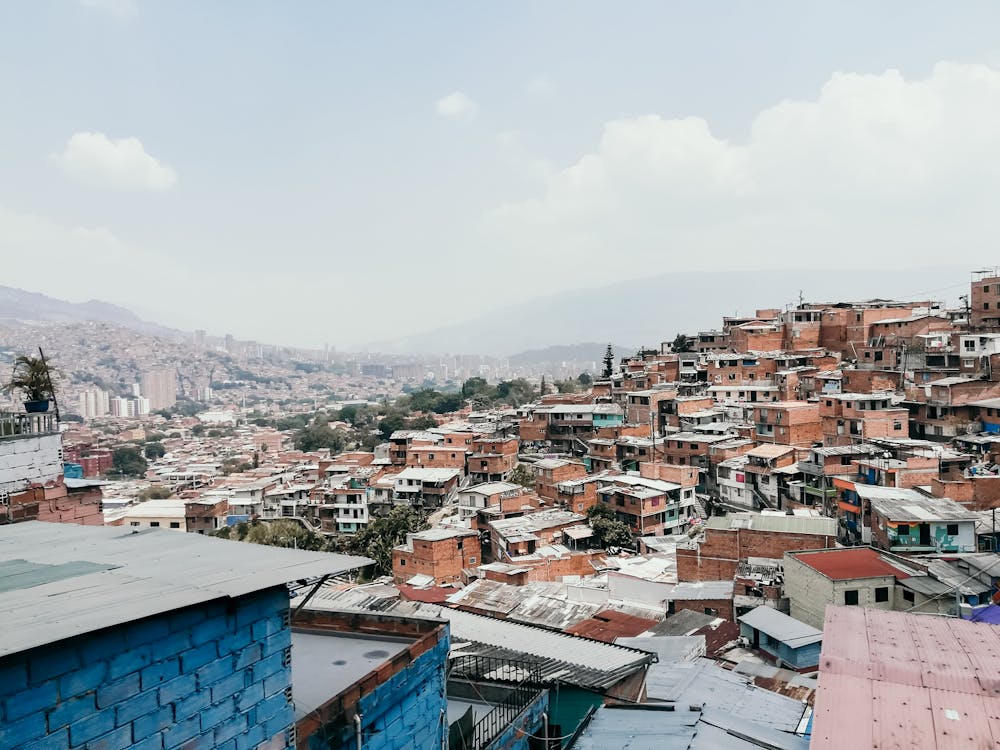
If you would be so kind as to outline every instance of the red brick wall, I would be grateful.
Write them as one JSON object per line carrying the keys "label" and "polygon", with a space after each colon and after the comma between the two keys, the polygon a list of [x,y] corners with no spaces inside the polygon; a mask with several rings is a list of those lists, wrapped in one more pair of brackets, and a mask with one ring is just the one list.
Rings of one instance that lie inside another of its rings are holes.
{"label": "red brick wall", "polygon": [[787,551],[833,548],[837,542],[834,536],[793,533],[776,533],[750,529],[707,529],[699,550],[680,549],[676,550],[678,581],[728,580],[734,576],[738,562],[749,557],[762,557],[780,560]]}

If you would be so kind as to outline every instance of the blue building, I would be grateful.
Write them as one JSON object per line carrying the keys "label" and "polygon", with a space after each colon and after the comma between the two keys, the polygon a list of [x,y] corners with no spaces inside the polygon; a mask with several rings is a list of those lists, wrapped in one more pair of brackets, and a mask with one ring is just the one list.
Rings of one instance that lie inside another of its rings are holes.
{"label": "blue building", "polygon": [[739,617],[741,636],[747,639],[750,646],[771,656],[781,665],[799,671],[808,671],[818,668],[823,632],[770,607],[759,606]]}
{"label": "blue building", "polygon": [[233,750],[293,747],[292,637],[287,583],[310,583],[369,564],[366,558],[278,549],[175,532],[28,522],[5,527],[0,538],[0,615],[4,621],[0,645],[0,749],[37,750],[217,748]]}

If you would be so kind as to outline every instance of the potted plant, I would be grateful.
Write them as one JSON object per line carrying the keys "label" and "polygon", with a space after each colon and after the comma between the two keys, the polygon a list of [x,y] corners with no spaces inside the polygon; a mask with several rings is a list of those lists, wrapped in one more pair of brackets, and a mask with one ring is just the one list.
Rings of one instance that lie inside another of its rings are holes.
{"label": "potted plant", "polygon": [[58,373],[54,368],[50,367],[42,357],[36,357],[25,355],[19,355],[15,360],[13,374],[4,389],[8,391],[21,391],[26,398],[24,402],[25,410],[30,413],[48,412],[50,399],[54,397],[52,377]]}

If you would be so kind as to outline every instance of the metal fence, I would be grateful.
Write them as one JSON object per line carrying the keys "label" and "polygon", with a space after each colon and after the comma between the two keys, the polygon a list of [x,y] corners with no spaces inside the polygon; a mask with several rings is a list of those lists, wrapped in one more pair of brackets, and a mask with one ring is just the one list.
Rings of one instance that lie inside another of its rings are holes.
{"label": "metal fence", "polygon": [[499,687],[501,691],[499,700],[489,701],[493,706],[492,710],[478,721],[473,729],[471,746],[472,750],[481,750],[498,738],[541,693],[540,674],[536,666],[529,662],[488,656],[466,655],[452,660],[450,667],[450,677],[490,685],[492,693]]}

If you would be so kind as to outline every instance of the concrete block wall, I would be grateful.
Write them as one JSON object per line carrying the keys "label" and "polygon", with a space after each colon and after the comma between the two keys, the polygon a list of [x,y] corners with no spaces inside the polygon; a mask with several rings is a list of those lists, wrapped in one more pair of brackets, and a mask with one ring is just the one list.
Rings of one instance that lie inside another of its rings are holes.
{"label": "concrete block wall", "polygon": [[[422,750],[426,748],[440,748],[447,728],[446,667],[449,648],[449,638],[445,637],[367,694],[361,696],[357,704],[357,711],[362,717],[363,747],[367,750]],[[309,737],[308,750],[352,750],[357,747],[353,722],[349,722],[338,731],[329,734],[319,731]]]}
{"label": "concrete block wall", "polygon": [[288,730],[293,722],[287,589],[279,587],[231,600],[198,605],[62,641],[0,659],[0,749],[37,750],[173,750],[284,748],[289,746]]}
{"label": "concrete block wall", "polygon": [[0,438],[0,489],[11,491],[22,489],[29,484],[49,482],[61,477],[63,472],[62,442],[61,435],[26,435]]}

